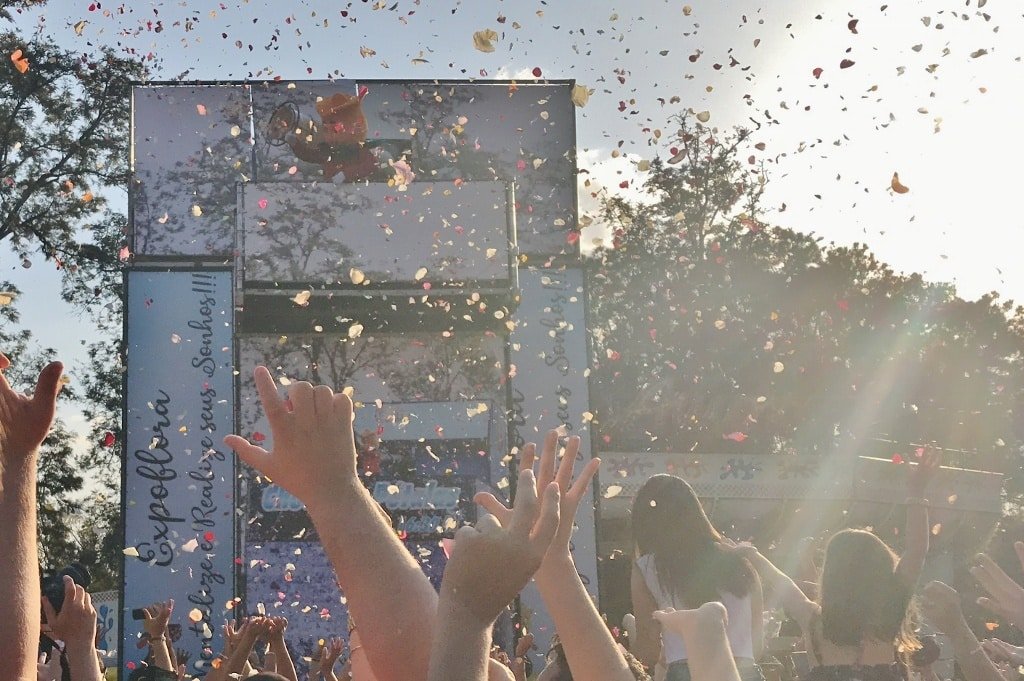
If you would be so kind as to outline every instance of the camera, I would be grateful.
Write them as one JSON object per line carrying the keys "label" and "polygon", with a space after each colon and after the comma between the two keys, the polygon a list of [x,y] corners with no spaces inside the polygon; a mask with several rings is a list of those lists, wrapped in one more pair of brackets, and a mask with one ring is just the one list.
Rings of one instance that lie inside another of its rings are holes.
{"label": "camera", "polygon": [[87,589],[91,582],[91,576],[85,565],[75,562],[62,569],[59,573],[49,575],[42,580],[42,593],[49,601],[53,607],[55,612],[60,613],[63,604],[65,593],[63,578],[66,575],[71,577],[75,584]]}

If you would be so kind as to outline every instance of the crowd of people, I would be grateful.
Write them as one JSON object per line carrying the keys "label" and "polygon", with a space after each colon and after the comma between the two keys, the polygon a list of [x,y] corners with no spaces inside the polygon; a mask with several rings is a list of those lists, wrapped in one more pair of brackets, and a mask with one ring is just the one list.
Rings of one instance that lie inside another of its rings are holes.
{"label": "crowd of people", "polygon": [[[671,681],[761,681],[764,612],[781,607],[805,642],[809,662],[803,681],[899,681],[916,676],[926,681],[938,680],[915,626],[914,603],[919,602],[925,621],[948,637],[961,677],[967,681],[1006,681],[1024,661],[1024,650],[999,640],[979,641],[964,619],[959,593],[939,581],[916,588],[928,549],[930,529],[925,491],[939,461],[929,450],[908,466],[907,526],[900,556],[869,530],[845,529],[828,539],[821,567],[796,582],[749,543],[736,543],[715,530],[692,488],[681,477],[653,475],[636,494],[632,511],[635,557],[631,584],[636,631],[628,649],[616,641],[575,570],[570,543],[577,508],[591,499],[591,483],[600,463],[595,457],[573,473],[581,441],[550,431],[539,449],[530,443],[519,452],[517,490],[511,507],[486,492],[474,499],[486,511],[474,525],[458,528],[438,592],[392,530],[389,518],[358,478],[350,396],[327,387],[294,382],[284,399],[266,367],[258,367],[254,379],[272,431],[272,452],[233,434],[224,440],[242,460],[301,500],[309,512],[346,597],[351,618],[347,661],[339,667],[346,643],[338,637],[324,642],[308,676],[310,680],[449,681],[536,680],[627,681],[650,678]],[[15,393],[2,374],[10,360],[0,353],[0,569],[0,601],[7,606],[0,620],[0,678],[30,681],[99,681],[104,671],[95,647],[97,620],[88,592],[69,576],[64,577],[64,600],[57,606],[41,594],[35,526],[38,451],[51,426],[63,368],[58,362],[43,368],[32,395]],[[204,677],[209,680],[301,681],[286,644],[287,619],[254,615],[223,624],[224,649]],[[534,580],[557,631],[544,668],[535,675],[525,660],[533,639],[525,631],[512,652],[493,649],[492,625],[530,580]],[[131,672],[132,679],[189,679],[189,669],[171,643],[170,628],[175,603],[169,600],[143,609],[147,662]],[[1016,626],[1024,626],[1024,589],[983,554],[970,571],[989,595],[978,602]],[[1024,567],[1024,542],[1015,545]],[[41,651],[41,635],[54,644]]]}

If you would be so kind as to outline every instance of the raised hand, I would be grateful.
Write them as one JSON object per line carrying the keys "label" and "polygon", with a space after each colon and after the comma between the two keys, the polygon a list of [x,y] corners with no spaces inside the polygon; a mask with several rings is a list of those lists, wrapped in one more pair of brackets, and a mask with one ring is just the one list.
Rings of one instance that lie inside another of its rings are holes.
{"label": "raised hand", "polygon": [[[559,487],[552,482],[543,492],[543,502],[539,500],[533,470],[525,467],[520,473],[514,507],[503,523],[496,516],[488,515],[480,519],[475,526],[466,526],[456,531],[451,557],[446,566],[441,587],[441,599],[481,623],[491,623],[526,584],[540,565],[558,528],[559,516]],[[481,505],[489,495],[479,493],[475,499]]]}
{"label": "raised hand", "polygon": [[932,581],[923,588],[921,594],[921,605],[923,613],[933,625],[943,633],[950,634],[956,630],[963,620],[959,594],[951,587],[939,581]]}
{"label": "raised hand", "polygon": [[986,654],[995,662],[1005,662],[1011,664],[1014,668],[1024,665],[1024,647],[1019,647],[998,639],[987,639],[981,642],[982,647]]}
{"label": "raised hand", "polygon": [[271,638],[277,638],[283,640],[288,624],[288,619],[284,617],[267,617],[268,625],[268,636]]}
{"label": "raised hand", "polygon": [[959,594],[951,587],[941,582],[932,581],[921,590],[921,606],[924,614],[940,631],[946,635],[953,646],[955,658],[962,671],[963,677],[975,681],[1005,681],[999,669],[990,659],[967,624],[961,609]]}
{"label": "raised hand", "polygon": [[36,451],[48,433],[54,417],[56,398],[61,386],[61,376],[64,366],[59,362],[52,362],[41,371],[34,393],[30,396],[14,392],[3,373],[10,365],[10,360],[0,352],[0,464],[7,465],[23,460]]}
{"label": "raised hand", "polygon": [[173,599],[163,602],[157,602],[143,609],[145,616],[143,620],[143,627],[146,633],[152,639],[157,639],[167,635],[167,628],[170,617],[173,611],[174,603]]}
{"label": "raised hand", "polygon": [[353,408],[351,399],[343,393],[336,393],[328,386],[313,387],[308,381],[291,384],[287,401],[280,396],[275,382],[267,368],[260,365],[254,372],[256,387],[272,431],[274,451],[270,452],[238,435],[228,435],[224,441],[244,461],[297,497],[308,506],[331,498],[343,484],[358,482],[356,475],[356,454],[352,428]]}
{"label": "raised hand", "polygon": [[907,484],[908,492],[911,497],[922,497],[928,485],[940,467],[941,461],[941,453],[931,446],[927,446],[922,449],[916,464],[909,473]]}
{"label": "raised hand", "polygon": [[224,647],[224,656],[229,657],[234,650],[238,643],[244,623],[248,621],[248,618],[243,618],[236,623],[226,620],[222,627],[225,642]]}
{"label": "raised hand", "polygon": [[[971,573],[988,593],[989,597],[981,597],[976,600],[978,604],[1020,628],[1024,625],[1024,589],[1011,578],[987,555],[979,554],[976,558],[976,564],[969,569]],[[1020,562],[1024,567],[1024,542],[1017,542],[1013,546]]]}
{"label": "raised hand", "polygon": [[319,670],[322,675],[326,677],[333,673],[333,669],[337,661],[343,652],[344,648],[344,639],[337,637],[333,637],[321,646],[319,662]]}
{"label": "raised hand", "polygon": [[[559,521],[558,529],[549,549],[549,554],[563,553],[569,550],[576,512],[581,502],[590,492],[590,484],[600,465],[600,459],[595,458],[588,461],[577,479],[573,482],[573,471],[580,444],[580,438],[575,436],[568,439],[562,459],[556,470],[559,431],[551,430],[546,435],[537,476],[537,489],[546,489],[552,482],[556,483],[560,492]],[[481,493],[474,499],[504,525],[510,521],[513,511],[489,493]],[[531,442],[523,447],[520,470],[532,469],[536,460],[536,446]]]}

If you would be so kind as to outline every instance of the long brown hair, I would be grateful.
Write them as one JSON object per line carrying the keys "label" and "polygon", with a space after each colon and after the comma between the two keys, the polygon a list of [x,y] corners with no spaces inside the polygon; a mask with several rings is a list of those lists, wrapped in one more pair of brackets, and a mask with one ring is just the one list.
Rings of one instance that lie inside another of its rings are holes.
{"label": "long brown hair", "polygon": [[695,492],[685,480],[675,476],[659,474],[648,479],[638,492],[634,500],[631,517],[635,551],[637,555],[652,555],[657,578],[664,591],[683,601],[688,608],[696,608],[708,602],[720,600],[723,590],[741,598],[747,595],[757,577],[747,560],[718,550],[721,537],[706,515]]}
{"label": "long brown hair", "polygon": [[840,646],[859,646],[866,639],[895,643],[908,654],[920,647],[910,622],[910,613],[913,588],[897,573],[898,557],[880,538],[867,530],[847,529],[836,533],[827,544],[821,579],[820,597],[822,634],[827,641]]}

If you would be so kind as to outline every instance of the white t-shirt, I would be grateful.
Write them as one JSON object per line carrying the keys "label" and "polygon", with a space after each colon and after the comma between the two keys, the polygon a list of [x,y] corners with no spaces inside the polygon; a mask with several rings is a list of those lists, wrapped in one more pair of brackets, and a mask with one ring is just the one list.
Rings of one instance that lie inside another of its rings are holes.
{"label": "white t-shirt", "polygon": [[[720,601],[725,607],[728,613],[727,635],[734,657],[754,660],[751,603],[750,593],[740,598],[728,592],[720,592]],[[645,583],[660,608],[686,609],[690,607],[679,599],[674,598],[661,586],[656,573],[653,554],[646,554],[637,559],[637,566],[644,578]],[[663,629],[662,638],[665,660],[669,664],[689,658],[683,640],[677,633]]]}

